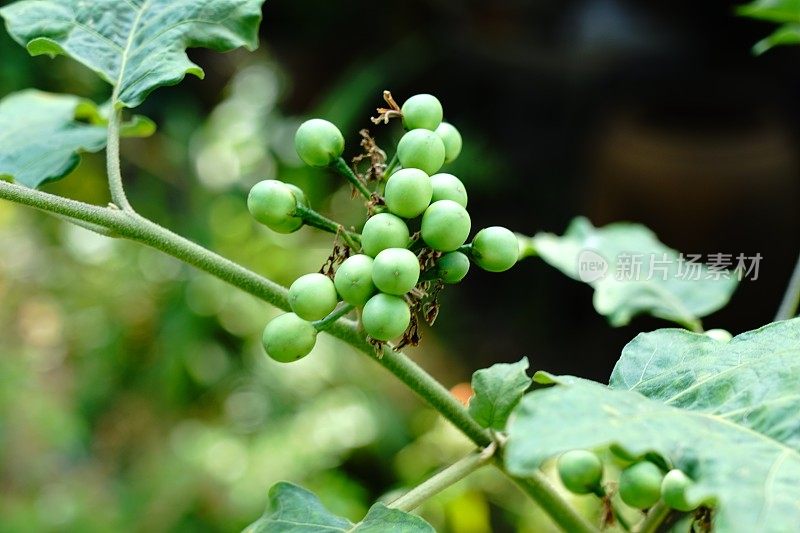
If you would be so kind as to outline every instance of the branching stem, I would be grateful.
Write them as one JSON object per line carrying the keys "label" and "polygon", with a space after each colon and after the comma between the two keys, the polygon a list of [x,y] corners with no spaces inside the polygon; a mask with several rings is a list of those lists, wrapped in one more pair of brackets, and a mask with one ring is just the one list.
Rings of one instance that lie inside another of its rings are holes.
{"label": "branching stem", "polygon": [[372,199],[372,194],[363,182],[358,177],[343,158],[340,157],[332,163],[331,166],[335,171],[348,180],[365,199],[370,200]]}
{"label": "branching stem", "polygon": [[[247,269],[137,214],[127,201],[122,185],[119,161],[119,115],[116,111],[109,122],[108,168],[110,185],[117,208],[95,206],[10,183],[0,181],[0,198],[89,224],[96,228],[108,230],[111,234],[138,242],[163,252],[214,276],[282,310],[289,310],[286,288]],[[404,354],[386,347],[378,354],[354,322],[342,317],[326,326],[326,331],[361,351],[393,374],[462,432],[480,448],[492,446],[494,441],[489,432],[478,424],[459,401],[440,383]],[[557,524],[568,532],[587,533],[596,531],[554,488],[540,471],[528,478],[509,477],[539,504]],[[505,472],[502,462],[496,453],[494,463]]]}

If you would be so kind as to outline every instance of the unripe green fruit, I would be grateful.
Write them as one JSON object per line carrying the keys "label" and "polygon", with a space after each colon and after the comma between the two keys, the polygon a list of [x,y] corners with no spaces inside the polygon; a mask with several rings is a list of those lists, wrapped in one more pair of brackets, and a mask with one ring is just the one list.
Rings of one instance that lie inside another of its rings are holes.
{"label": "unripe green fruit", "polygon": [[445,163],[449,163],[457,159],[461,152],[463,144],[462,138],[459,131],[449,123],[443,122],[436,128],[435,132],[443,141],[445,148]]}
{"label": "unripe green fruit", "polygon": [[383,250],[390,248],[406,248],[410,240],[410,235],[408,227],[404,221],[398,217],[389,213],[380,213],[369,218],[365,224],[362,231],[361,242],[364,253],[373,257]]}
{"label": "unripe green fruit", "polygon": [[502,272],[508,270],[517,263],[519,256],[519,244],[516,235],[506,228],[496,226],[483,229],[476,235],[472,243],[473,260],[482,268],[490,272]]}
{"label": "unripe green fruit", "polygon": [[420,267],[418,258],[413,252],[404,248],[390,248],[380,252],[374,259],[372,276],[375,286],[381,291],[385,293],[400,296],[409,292],[417,285],[420,274]]}
{"label": "unripe green fruit", "polygon": [[622,471],[619,481],[619,494],[623,502],[632,507],[640,509],[648,509],[658,502],[661,496],[661,486],[664,476],[661,470],[654,464],[648,461],[643,461],[632,465]]}
{"label": "unripe green fruit", "polygon": [[405,134],[398,143],[397,156],[403,168],[414,168],[419,169],[430,175],[435,173],[444,165],[445,155],[445,146],[440,137],[434,132],[424,129],[414,129]]}
{"label": "unripe green fruit", "polygon": [[316,343],[317,331],[311,323],[302,319],[292,312],[278,316],[268,323],[263,333],[262,339],[263,345],[268,356],[276,361],[286,363],[298,360],[309,354]]}
{"label": "unripe green fruit", "polygon": [[[298,203],[305,204],[305,196],[300,189],[277,180],[265,180],[255,184],[248,195],[247,206],[252,216],[259,222],[280,233],[290,233],[300,228],[303,224],[302,218],[295,216]],[[295,189],[300,192],[301,196],[296,195]]]}
{"label": "unripe green fruit", "polygon": [[346,303],[359,307],[363,306],[375,293],[377,290],[372,279],[373,265],[373,259],[367,255],[361,254],[357,254],[346,259],[338,268],[335,274],[334,280],[334,284],[338,293]]}
{"label": "unripe green fruit", "polygon": [[443,115],[443,109],[441,103],[435,96],[428,94],[421,94],[410,97],[404,104],[401,109],[403,116],[403,125],[408,130],[419,129],[436,130],[442,121]]}
{"label": "unripe green fruit", "polygon": [[396,338],[403,334],[410,324],[410,309],[403,298],[387,294],[379,293],[371,298],[365,305],[362,312],[362,323],[367,334],[374,339],[381,341],[388,341]]}
{"label": "unripe green fruit", "polygon": [[726,330],[722,329],[713,329],[705,331],[705,335],[714,340],[719,342],[726,343],[730,341],[733,337],[731,333]]}
{"label": "unripe green fruit", "polygon": [[686,512],[693,510],[697,507],[689,503],[686,498],[686,491],[693,483],[691,479],[684,473],[681,470],[673,469],[664,476],[661,487],[662,497],[666,505],[679,511]]}
{"label": "unripe green fruit", "polygon": [[468,198],[466,190],[463,184],[456,176],[446,173],[439,173],[430,177],[433,190],[432,199],[431,201],[434,202],[445,199],[454,201],[463,207],[467,208]]}
{"label": "unripe green fruit", "polygon": [[298,154],[305,163],[313,167],[325,167],[329,165],[341,156],[344,150],[345,141],[339,129],[331,122],[321,119],[312,119],[303,123],[298,129],[295,136],[295,147]]}
{"label": "unripe green fruit", "polygon": [[471,227],[471,219],[466,210],[459,204],[451,200],[441,200],[435,202],[428,207],[423,216],[421,224],[421,236],[427,245],[436,250],[446,252],[455,251],[467,241]]}
{"label": "unripe green fruit", "polygon": [[573,450],[564,453],[557,459],[557,467],[560,478],[565,487],[571,492],[578,494],[589,494],[599,489],[602,478],[603,468],[602,462],[596,454],[586,450]]}
{"label": "unripe green fruit", "polygon": [[460,252],[451,252],[443,255],[437,262],[436,268],[438,277],[447,284],[452,284],[460,282],[468,273],[470,266],[469,258],[464,254]]}
{"label": "unripe green fruit", "polygon": [[338,295],[334,283],[329,277],[319,273],[313,273],[299,277],[290,287],[288,297],[292,311],[304,320],[311,321],[321,320],[329,315],[336,307],[338,303]]}
{"label": "unripe green fruit", "polygon": [[422,170],[411,168],[404,168],[393,173],[386,183],[384,195],[385,202],[391,213],[404,218],[413,218],[421,215],[430,204],[433,193],[431,178]]}

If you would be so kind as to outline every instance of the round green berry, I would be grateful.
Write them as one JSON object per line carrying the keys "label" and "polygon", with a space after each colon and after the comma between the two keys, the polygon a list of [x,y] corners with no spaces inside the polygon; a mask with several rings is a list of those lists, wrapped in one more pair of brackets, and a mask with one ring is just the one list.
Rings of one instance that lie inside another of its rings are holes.
{"label": "round green berry", "polygon": [[723,343],[729,342],[733,337],[731,333],[724,329],[713,329],[705,331],[705,335],[716,341]]}
{"label": "round green berry", "polygon": [[334,280],[334,284],[338,293],[346,303],[359,307],[363,306],[377,291],[372,279],[373,267],[373,258],[363,254],[357,254],[346,259],[338,268],[335,274]]}
{"label": "round green berry", "polygon": [[313,167],[325,167],[329,165],[341,156],[344,150],[345,141],[339,129],[331,122],[321,119],[312,119],[303,123],[298,129],[295,136],[295,147],[298,154],[305,163]]}
{"label": "round green berry", "polygon": [[596,454],[586,450],[574,450],[563,453],[557,460],[557,468],[561,481],[568,490],[576,494],[588,494],[594,492],[599,488],[602,479],[603,467],[601,460]]}
{"label": "round green berry", "polygon": [[623,502],[632,507],[640,509],[648,509],[658,502],[661,496],[661,486],[664,475],[658,466],[648,461],[643,461],[633,464],[622,471],[619,481],[619,494]]}
{"label": "round green berry", "polygon": [[321,320],[329,315],[336,307],[338,303],[338,296],[334,283],[329,277],[319,273],[313,273],[299,277],[290,287],[288,297],[292,311],[304,320],[311,321]]}
{"label": "round green berry", "polygon": [[316,343],[317,331],[312,324],[293,313],[289,313],[278,316],[268,323],[263,333],[262,339],[263,345],[268,356],[276,361],[286,363],[298,360],[309,354]]}
{"label": "round green berry", "polygon": [[295,216],[298,203],[305,203],[305,195],[298,197],[292,186],[277,180],[265,180],[254,185],[249,194],[247,201],[248,209],[253,217],[259,222],[280,233],[290,233],[300,228],[303,224],[302,218]]}
{"label": "round green berry", "polygon": [[443,141],[445,148],[445,163],[449,163],[455,160],[460,155],[463,145],[462,138],[458,130],[452,125],[443,121],[436,129],[435,132]]}
{"label": "round green berry", "polygon": [[468,197],[466,189],[461,181],[456,176],[446,173],[439,173],[430,177],[433,190],[432,198],[432,202],[443,200],[452,200],[459,204],[463,207],[467,208]]}
{"label": "round green berry", "polygon": [[693,510],[697,507],[689,503],[686,497],[686,491],[693,483],[691,479],[683,472],[677,469],[672,469],[664,477],[661,486],[661,494],[666,505],[679,511],[686,512]]}
{"label": "round green berry", "polygon": [[470,262],[467,256],[460,252],[452,252],[444,254],[437,262],[436,269],[438,277],[447,284],[452,284],[460,282],[468,273],[470,266]]}
{"label": "round green berry", "polygon": [[380,252],[374,259],[372,276],[375,286],[382,292],[399,296],[406,294],[417,285],[420,274],[420,267],[418,258],[413,252],[404,248],[389,248]]}
{"label": "round green berry", "polygon": [[436,250],[445,252],[454,251],[466,242],[471,228],[471,219],[466,210],[459,204],[451,200],[440,200],[431,204],[423,215],[421,225],[421,235],[426,244]]}
{"label": "round green berry", "polygon": [[405,332],[410,323],[410,309],[403,298],[383,293],[379,293],[372,297],[365,305],[362,312],[362,324],[367,334],[374,339],[381,341],[387,341],[397,338]]}
{"label": "round green berry", "polygon": [[373,216],[367,220],[362,231],[361,242],[364,253],[373,257],[383,250],[390,248],[406,248],[410,240],[410,235],[408,227],[404,221],[397,216],[387,213],[381,213]]}
{"label": "round green berry", "polygon": [[398,143],[397,156],[403,168],[414,168],[419,169],[430,175],[435,173],[444,165],[445,155],[445,149],[443,141],[436,133],[425,129],[414,129],[405,134]]}
{"label": "round green berry", "polygon": [[442,121],[443,115],[443,109],[441,103],[435,96],[428,94],[421,94],[410,97],[404,104],[401,109],[403,116],[403,125],[408,130],[419,129],[436,130]]}
{"label": "round green berry", "polygon": [[422,170],[411,168],[404,168],[393,173],[386,183],[384,195],[385,202],[391,213],[404,218],[413,218],[421,215],[430,204],[433,193],[431,178]]}
{"label": "round green berry", "polygon": [[508,270],[517,263],[519,256],[519,244],[516,235],[506,228],[496,226],[483,229],[474,237],[472,244],[472,256],[477,265],[490,272],[502,272]]}

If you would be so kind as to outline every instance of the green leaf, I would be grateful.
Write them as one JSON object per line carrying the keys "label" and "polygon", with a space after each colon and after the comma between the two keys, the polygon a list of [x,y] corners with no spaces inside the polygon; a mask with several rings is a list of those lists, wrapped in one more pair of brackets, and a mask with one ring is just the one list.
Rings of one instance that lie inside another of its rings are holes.
{"label": "green leaf", "polygon": [[469,412],[474,419],[484,427],[499,430],[504,430],[510,414],[532,383],[526,371],[530,367],[526,357],[518,362],[511,364],[504,363],[496,364],[489,368],[476,371],[472,378],[472,387],[474,394],[469,403]]}
{"label": "green leaf", "polygon": [[313,493],[290,483],[281,482],[274,485],[269,492],[269,507],[260,519],[245,529],[245,533],[307,533],[332,532],[377,533],[388,531],[401,531],[405,533],[434,533],[433,528],[422,519],[414,515],[378,504],[373,505],[363,520],[356,524],[330,513]]}
{"label": "green leaf", "polygon": [[[659,242],[652,231],[641,225],[630,223],[616,223],[597,229],[586,219],[579,217],[572,222],[563,236],[540,232],[531,239],[532,245],[543,260],[574,279],[586,282],[595,289],[593,302],[596,310],[608,318],[612,326],[624,326],[637,314],[645,313],[681,324],[691,329],[699,329],[699,319],[721,308],[728,302],[738,283],[736,273],[718,276],[699,263],[696,271],[690,271],[679,263],[679,253]],[[640,270],[639,276],[633,275],[638,261]],[[681,277],[681,268],[689,274]],[[652,260],[652,275],[649,269]]]}
{"label": "green leaf", "polygon": [[679,330],[663,330],[639,335],[626,346],[611,376],[611,388],[632,390],[671,406],[710,413],[773,438],[800,451],[800,425],[797,417],[800,412],[800,319],[770,324],[759,329],[741,334],[726,343],[713,340],[706,336]]}
{"label": "green leaf", "polygon": [[800,23],[800,0],[757,0],[748,4],[738,7],[736,11],[740,15],[774,22],[785,23]]}
{"label": "green leaf", "polygon": [[[93,102],[70,95],[61,95],[32,90],[26,90],[6,96],[0,102],[0,178],[12,178],[17,182],[28,187],[35,188],[66,176],[80,163],[80,152],[96,152],[104,148],[106,143],[106,119],[101,110]],[[139,137],[151,135],[155,129],[153,122],[144,117],[136,116],[122,127],[123,136]]]}
{"label": "green leaf", "polygon": [[179,83],[188,73],[203,78],[203,70],[189,60],[185,50],[192,47],[203,47],[221,51],[228,51],[242,46],[253,49],[257,46],[262,0],[20,0],[0,10],[11,36],[33,55],[66,55],[84,64],[115,87],[115,106],[136,107],[156,88]]}
{"label": "green leaf", "polygon": [[596,448],[615,444],[633,455],[657,452],[696,481],[687,496],[694,503],[711,503],[714,507],[715,531],[792,531],[800,521],[800,437],[800,318],[770,325],[743,334],[726,343],[681,330],[662,330],[639,336],[626,347],[612,377],[610,388],[578,378],[537,373],[536,381],[557,385],[526,395],[513,415],[505,457],[507,468],[517,475],[530,475],[545,459],[574,448]]}

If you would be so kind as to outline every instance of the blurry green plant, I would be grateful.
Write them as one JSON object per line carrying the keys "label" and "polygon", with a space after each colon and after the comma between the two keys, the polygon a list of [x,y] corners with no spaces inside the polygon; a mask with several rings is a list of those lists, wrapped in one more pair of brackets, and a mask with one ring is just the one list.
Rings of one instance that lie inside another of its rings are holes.
{"label": "blurry green plant", "polygon": [[761,54],[777,46],[800,44],[800,3],[796,0],[756,0],[752,2],[737,8],[737,14],[744,16],[779,24],[778,28],[771,34],[754,45],[753,50],[754,54]]}
{"label": "blurry green plant", "polygon": [[[800,319],[795,319],[800,288],[791,284],[775,324],[731,338],[717,331],[704,333],[699,319],[726,304],[736,285],[731,282],[686,284],[587,280],[574,271],[581,251],[589,248],[608,256],[625,249],[675,256],[640,225],[615,225],[599,229],[579,218],[562,238],[543,233],[529,239],[498,227],[481,229],[468,244],[471,228],[466,191],[459,179],[438,171],[459,156],[462,140],[455,126],[444,123],[441,103],[432,95],[416,95],[399,107],[388,91],[375,124],[401,119],[406,130],[391,159],[362,131],[362,152],[349,164],[343,158],[345,138],[334,124],[317,118],[300,125],[294,137],[297,154],[308,166],[332,169],[348,180],[371,220],[360,233],[313,210],[303,189],[272,179],[254,184],[247,202],[254,219],[283,235],[307,225],[335,234],[334,249],[320,273],[302,277],[288,289],[139,215],[127,198],[120,166],[120,138],[152,135],[153,123],[142,116],[123,121],[123,110],[138,107],[155,88],[178,83],[187,73],[203,76],[202,70],[187,59],[185,48],[202,46],[220,51],[255,47],[262,0],[219,0],[212,9],[191,0],[138,2],[22,0],[0,10],[12,37],[34,54],[67,55],[95,71],[113,87],[110,100],[102,106],[70,96],[27,91],[5,97],[0,104],[0,174],[17,182],[0,182],[0,197],[48,212],[102,236],[130,239],[163,252],[286,312],[265,327],[262,342],[268,355],[282,363],[304,358],[317,342],[318,332],[331,333],[386,368],[473,442],[477,449],[405,493],[374,504],[357,524],[327,509],[313,493],[286,482],[272,486],[268,511],[248,531],[432,531],[432,525],[410,512],[484,465],[493,464],[515,482],[557,525],[567,531],[595,531],[601,526],[651,533],[683,517],[693,528],[726,531],[786,531],[799,524],[800,398],[794,393],[800,378]],[[638,336],[625,348],[607,386],[573,377],[538,372],[531,381],[526,360],[475,371],[469,408],[399,350],[419,342],[418,321],[433,323],[439,311],[438,293],[466,276],[470,261],[493,273],[510,269],[521,257],[536,256],[595,287],[595,308],[618,326],[645,312],[694,330],[666,329]],[[317,437],[291,448],[286,464],[263,455],[290,474],[293,462],[312,461],[365,443],[378,416],[357,408],[360,386],[317,398],[319,408],[337,422],[325,427],[308,414]],[[243,443],[197,423],[177,429],[173,446],[220,477],[236,482],[245,468]],[[81,153],[98,151],[105,147],[111,204],[103,207],[43,192],[36,187],[64,177],[76,167]],[[218,157],[241,161],[238,143],[205,133],[198,149],[213,154],[199,160],[207,182],[224,187],[213,166]],[[559,454],[558,473],[568,490],[598,499],[600,516],[588,516],[547,476],[548,463]],[[244,389],[229,408],[245,419],[265,399]],[[168,283],[181,268],[148,255],[146,272]],[[200,383],[226,364],[223,358],[207,358],[190,367]],[[203,309],[224,287],[198,287],[195,305]],[[78,254],[88,252],[87,241],[75,238]],[[48,311],[45,306],[31,312],[32,320]],[[241,315],[227,318],[235,329]],[[95,252],[108,244],[97,240]]]}

